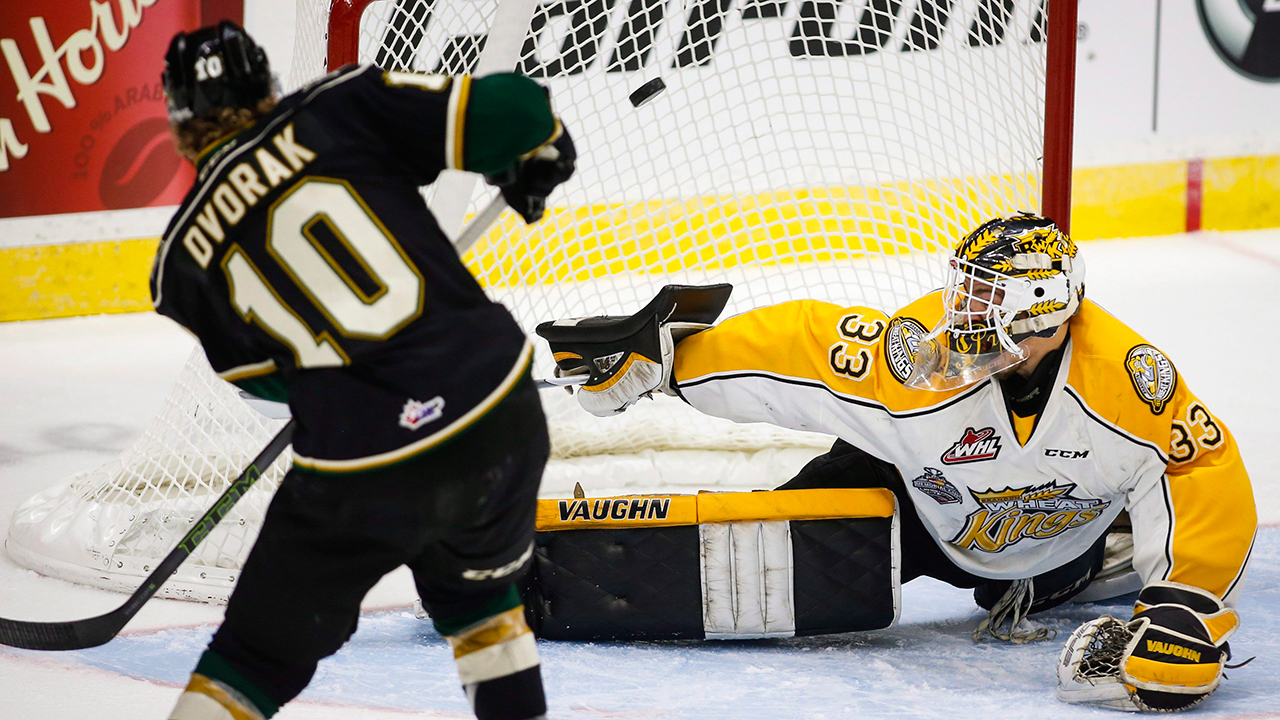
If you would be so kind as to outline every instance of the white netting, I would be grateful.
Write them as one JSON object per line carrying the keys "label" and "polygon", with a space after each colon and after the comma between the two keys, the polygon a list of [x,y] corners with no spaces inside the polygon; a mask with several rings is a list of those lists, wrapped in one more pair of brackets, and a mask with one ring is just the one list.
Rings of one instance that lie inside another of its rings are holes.
{"label": "white netting", "polygon": [[[511,214],[471,251],[468,264],[495,298],[505,303],[528,331],[543,320],[591,314],[628,314],[643,305],[665,283],[731,282],[737,287],[726,314],[800,297],[894,309],[940,284],[942,267],[937,252],[992,215],[1039,208],[1046,58],[1044,0],[624,0],[502,1],[506,18],[525,3],[533,18],[514,68],[548,85],[555,107],[576,140],[580,170],[553,197],[553,213],[529,230]],[[485,34],[499,15],[499,0],[441,3],[422,0],[369,1],[358,25],[358,60],[396,69],[449,73],[472,72],[482,60]],[[736,427],[704,418],[676,402],[657,403],[602,422],[584,415],[565,394],[553,394],[547,403],[558,455],[578,456],[645,448],[748,448],[814,444],[814,440],[770,429]],[[327,57],[328,40],[355,32],[356,24],[326,23],[324,2],[302,0],[289,87],[301,87],[341,59]],[[493,193],[482,184],[447,176],[440,184],[462,182],[471,214]],[[661,77],[667,88],[646,105],[633,107],[627,96],[648,80]],[[550,352],[540,345],[534,374],[550,374]]]}
{"label": "white netting", "polygon": [[[578,173],[552,196],[552,210],[541,224],[527,229],[510,213],[471,250],[467,265],[528,331],[545,319],[636,311],[665,283],[732,282],[736,288],[725,315],[789,299],[810,298],[891,310],[941,284],[943,250],[989,216],[1040,208],[1046,59],[1044,0],[505,0],[372,1],[355,22],[329,16],[329,0],[298,0],[296,51],[285,89],[293,90],[327,71],[329,39],[358,38],[358,59],[391,68],[456,73],[491,66],[504,48],[483,43],[494,18],[533,18],[523,45],[506,47],[518,70],[545,83],[579,150]],[[134,585],[140,568],[162,556],[217,492],[271,436],[271,423],[257,417],[204,367],[187,373],[161,420],[118,461],[24,504],[11,530],[9,549],[31,568],[101,584]],[[668,397],[641,404],[617,419],[587,416],[564,391],[544,391],[555,455],[544,483],[544,494],[564,494],[580,481],[590,494],[678,487],[769,487],[785,479],[830,442],[829,438],[714,420]],[[224,588],[252,540],[268,493],[255,490],[242,511],[183,568],[184,577],[214,571]],[[448,172],[426,195],[443,220],[474,213],[492,192],[468,175]],[[647,104],[634,108],[627,95],[655,77],[667,87]],[[78,531],[51,538],[50,519],[78,522]],[[550,375],[550,353],[539,343],[534,375]]]}
{"label": "white netting", "polygon": [[[15,511],[5,548],[22,564],[49,575],[130,591],[153,569],[283,425],[283,421],[266,419],[242,401],[234,387],[216,377],[201,352],[195,351],[157,417],[135,443],[114,461],[31,497]],[[162,588],[161,595],[198,600],[223,600],[256,537],[270,499],[289,464],[286,451],[199,546],[172,581]]]}

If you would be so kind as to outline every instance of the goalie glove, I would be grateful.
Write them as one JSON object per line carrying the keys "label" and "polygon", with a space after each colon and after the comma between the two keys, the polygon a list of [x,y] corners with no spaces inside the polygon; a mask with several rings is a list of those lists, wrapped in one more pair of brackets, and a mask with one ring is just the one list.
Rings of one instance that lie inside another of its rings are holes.
{"label": "goalie glove", "polygon": [[1058,669],[1058,697],[1065,702],[1093,705],[1118,710],[1153,712],[1173,712],[1186,710],[1207,698],[1218,686],[1229,651],[1225,642],[1238,626],[1239,617],[1234,609],[1226,608],[1217,597],[1196,587],[1159,581],[1146,587],[1140,592],[1133,620],[1125,623],[1107,615],[1083,625],[1073,633],[1062,653]]}
{"label": "goalie glove", "polygon": [[732,290],[731,284],[705,286],[668,285],[637,314],[625,317],[601,316],[561,320],[539,324],[535,331],[547,340],[556,362],[557,377],[583,376],[585,381],[576,394],[579,404],[593,415],[605,417],[622,412],[643,397],[651,396],[655,391],[670,395],[676,394],[670,383],[676,345],[685,337],[710,327],[723,309]]}
{"label": "goalie glove", "polygon": [[548,141],[521,157],[510,167],[502,172],[485,175],[486,182],[499,188],[507,205],[523,217],[527,224],[531,224],[541,220],[545,212],[546,198],[555,188],[569,179],[575,171],[576,150],[568,132],[557,119],[554,133]]}

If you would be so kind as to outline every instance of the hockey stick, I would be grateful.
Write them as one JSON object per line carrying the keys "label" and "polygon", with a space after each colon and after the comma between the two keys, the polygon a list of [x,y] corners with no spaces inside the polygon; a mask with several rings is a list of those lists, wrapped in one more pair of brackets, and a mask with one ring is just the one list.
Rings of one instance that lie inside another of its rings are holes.
{"label": "hockey stick", "polygon": [[459,236],[453,243],[457,254],[461,257],[483,235],[498,218],[507,205],[500,192],[487,206],[480,211],[472,222]]}
{"label": "hockey stick", "polygon": [[[191,554],[256,482],[291,442],[295,423],[291,418],[280,431],[194,525],[188,533],[120,607],[106,614],[81,620],[57,622],[35,622],[0,618],[0,644],[32,650],[73,650],[100,646],[113,639]],[[460,256],[470,248],[500,215],[506,205],[500,193],[460,235],[454,244]]]}
{"label": "hockey stick", "polygon": [[232,481],[226,490],[122,606],[104,615],[75,621],[53,622],[33,622],[0,618],[0,644],[34,650],[71,650],[100,646],[115,637],[230,511],[290,443],[295,427],[291,419],[239,476]]}
{"label": "hockey stick", "polygon": [[552,377],[544,379],[536,379],[535,383],[538,389],[565,388],[566,389],[585,384],[588,380],[588,375],[574,375],[576,376]]}

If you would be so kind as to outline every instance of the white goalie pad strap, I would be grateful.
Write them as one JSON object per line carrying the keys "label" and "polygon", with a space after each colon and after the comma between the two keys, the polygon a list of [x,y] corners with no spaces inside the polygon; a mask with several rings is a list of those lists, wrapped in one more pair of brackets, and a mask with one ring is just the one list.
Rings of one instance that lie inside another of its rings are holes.
{"label": "white goalie pad strap", "polygon": [[738,639],[794,636],[795,632],[795,614],[793,594],[793,561],[789,522],[785,521],[704,524],[699,526],[702,562],[703,623],[707,639]]}

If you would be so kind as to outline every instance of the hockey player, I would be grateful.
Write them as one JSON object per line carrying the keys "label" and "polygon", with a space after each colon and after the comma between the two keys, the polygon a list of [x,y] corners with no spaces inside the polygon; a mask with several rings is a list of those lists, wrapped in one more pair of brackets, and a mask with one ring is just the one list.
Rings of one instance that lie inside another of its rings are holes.
{"label": "hockey player", "polygon": [[220,626],[171,716],[175,720],[245,720],[269,717],[306,687],[320,659],[337,651],[356,629],[360,600],[382,575],[407,564],[440,633],[449,640],[466,695],[480,720],[543,718],[546,710],[537,652],[512,585],[530,558],[536,492],[549,449],[545,421],[529,372],[531,346],[506,309],[488,299],[461,262],[417,191],[446,168],[484,173],[498,183],[509,205],[531,223],[541,219],[546,196],[574,172],[575,150],[540,86],[517,75],[443,77],[348,66],[276,101],[266,55],[241,28],[227,22],[172,39],[162,79],[179,148],[198,165],[197,179],[163,237],[151,279],[155,308],[194,333],[219,376],[264,397],[289,403],[294,419],[293,464],[271,505]]}
{"label": "hockey player", "polygon": [[[586,337],[593,323],[577,321],[558,328],[558,373],[589,375],[577,398],[593,415],[610,416],[655,390],[678,396],[700,411],[740,422],[765,422],[839,437],[831,452],[814,460],[782,489],[826,487],[883,487],[894,491],[901,516],[901,580],[925,575],[973,589],[995,631],[1008,619],[1012,639],[1035,639],[1019,632],[1019,616],[1061,603],[1085,587],[1101,565],[1104,535],[1125,510],[1133,527],[1133,565],[1143,583],[1131,621],[1103,618],[1084,625],[1070,638],[1060,665],[1059,695],[1063,700],[1128,710],[1169,711],[1188,709],[1216,690],[1238,620],[1235,605],[1257,527],[1250,483],[1230,431],[1190,390],[1167,356],[1084,296],[1084,266],[1071,239],[1046,218],[1023,215],[989,221],[964,238],[950,259],[947,285],[888,316],[872,309],[801,300],[753,310],[676,341],[664,326],[644,351],[602,362]],[[584,342],[563,342],[579,326]]]}

